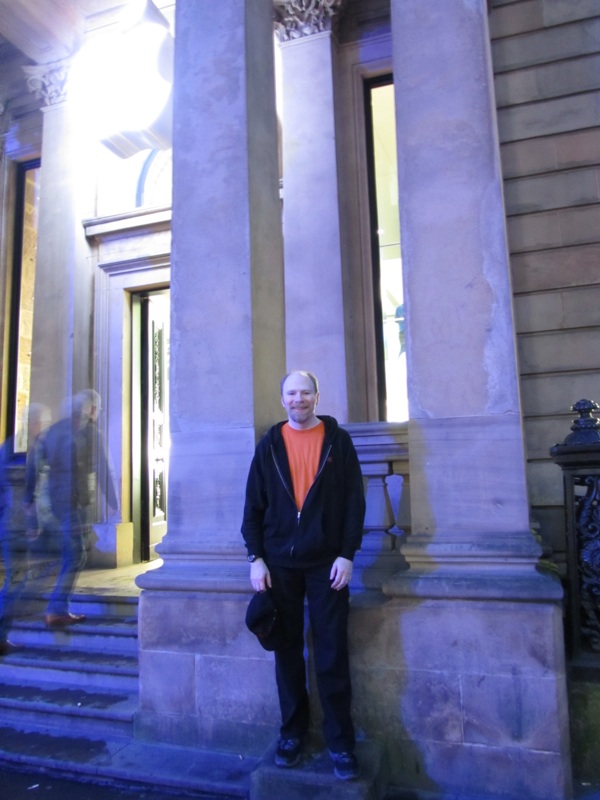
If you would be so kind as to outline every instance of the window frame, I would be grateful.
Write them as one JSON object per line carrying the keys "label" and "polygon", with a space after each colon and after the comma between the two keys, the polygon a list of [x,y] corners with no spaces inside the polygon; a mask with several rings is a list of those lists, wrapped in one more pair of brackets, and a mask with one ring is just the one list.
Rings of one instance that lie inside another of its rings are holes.
{"label": "window frame", "polygon": [[375,157],[373,130],[373,118],[371,98],[373,89],[394,83],[392,71],[363,78],[366,159],[367,167],[368,199],[372,288],[376,378],[378,419],[385,422],[387,418],[387,394],[385,364],[385,350],[383,320],[383,310],[381,300],[381,275],[380,248],[378,234],[377,194],[376,190]]}
{"label": "window frame", "polygon": [[[16,418],[18,405],[19,349],[21,325],[21,310],[24,236],[25,232],[25,202],[27,177],[29,172],[42,166],[40,157],[16,163],[15,181],[12,262],[9,299],[7,364],[6,375],[6,437],[17,437],[18,423]],[[25,460],[26,451],[19,451],[15,448],[13,454],[15,460]]]}

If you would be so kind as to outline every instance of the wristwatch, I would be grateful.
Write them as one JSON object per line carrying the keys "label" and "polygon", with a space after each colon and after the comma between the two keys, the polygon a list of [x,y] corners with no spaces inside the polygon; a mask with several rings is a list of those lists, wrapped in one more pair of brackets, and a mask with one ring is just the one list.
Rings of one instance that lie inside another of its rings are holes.
{"label": "wristwatch", "polygon": [[248,562],[252,563],[258,559],[259,557],[255,555],[247,555],[249,556],[247,558]]}

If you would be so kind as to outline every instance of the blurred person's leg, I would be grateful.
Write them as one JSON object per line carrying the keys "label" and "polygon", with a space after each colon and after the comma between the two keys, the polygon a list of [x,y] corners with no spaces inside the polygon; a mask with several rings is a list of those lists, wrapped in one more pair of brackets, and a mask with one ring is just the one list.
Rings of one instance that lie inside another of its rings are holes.
{"label": "blurred person's leg", "polygon": [[2,551],[4,575],[4,579],[0,595],[0,655],[7,653],[8,634],[11,628],[19,603],[27,584],[27,571],[28,565],[26,539],[20,532],[6,531],[2,537]]}
{"label": "blurred person's leg", "polygon": [[84,566],[86,559],[86,553],[84,543],[84,521],[79,511],[71,511],[62,516],[60,528],[61,542],[61,566],[56,583],[49,600],[46,616],[46,620],[49,625],[67,625],[84,620],[84,615],[77,615],[69,613],[69,601],[79,572]]}

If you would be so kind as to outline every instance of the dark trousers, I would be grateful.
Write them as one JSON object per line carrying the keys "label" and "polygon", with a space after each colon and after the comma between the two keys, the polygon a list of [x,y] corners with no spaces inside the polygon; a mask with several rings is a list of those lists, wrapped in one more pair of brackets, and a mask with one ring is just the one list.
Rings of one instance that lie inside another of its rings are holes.
{"label": "dark trousers", "polygon": [[60,519],[61,555],[61,566],[55,586],[50,596],[47,608],[47,614],[68,614],[70,598],[78,575],[85,564],[87,558],[84,541],[85,517],[81,509],[65,510]]}
{"label": "dark trousers", "polygon": [[349,668],[347,628],[349,607],[349,591],[347,587],[339,591],[333,590],[329,576],[332,565],[305,568],[270,567],[273,596],[285,624],[289,645],[275,652],[276,676],[282,718],[281,733],[282,738],[300,737],[307,733],[309,725],[309,706],[304,648],[304,598],[308,601],[309,620],[313,639],[316,680],[323,716],[323,734],[328,748],[335,752],[354,750],[355,737],[351,714],[351,686]]}

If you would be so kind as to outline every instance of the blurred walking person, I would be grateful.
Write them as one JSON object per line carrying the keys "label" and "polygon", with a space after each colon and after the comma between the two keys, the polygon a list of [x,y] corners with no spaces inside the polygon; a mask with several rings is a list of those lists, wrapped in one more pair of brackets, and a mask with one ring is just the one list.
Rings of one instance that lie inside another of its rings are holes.
{"label": "blurred walking person", "polygon": [[[4,580],[0,595],[0,656],[6,655],[19,648],[7,638],[14,619],[23,611],[22,602],[29,575],[29,530],[37,529],[37,522],[32,522],[31,513],[31,505],[26,501],[25,508],[15,507],[13,490],[10,479],[10,466],[15,463],[14,456],[14,439],[11,435],[0,448],[0,537],[2,548]],[[50,413],[46,406],[39,404],[32,404],[28,409],[25,416],[27,428],[27,470],[34,461],[45,431],[50,423]]]}
{"label": "blurred walking person", "polygon": [[[43,439],[38,456],[47,468],[47,489],[51,512],[58,522],[61,554],[61,567],[46,610],[46,624],[53,628],[62,628],[85,620],[85,615],[72,613],[69,609],[71,595],[78,575],[86,561],[85,534],[92,521],[90,511],[95,501],[94,487],[98,484],[102,488],[110,506],[118,509],[118,499],[105,448],[96,423],[101,409],[101,399],[97,392],[88,388],[74,396],[70,415],[51,426]],[[27,489],[29,498],[35,488],[29,483]]]}

